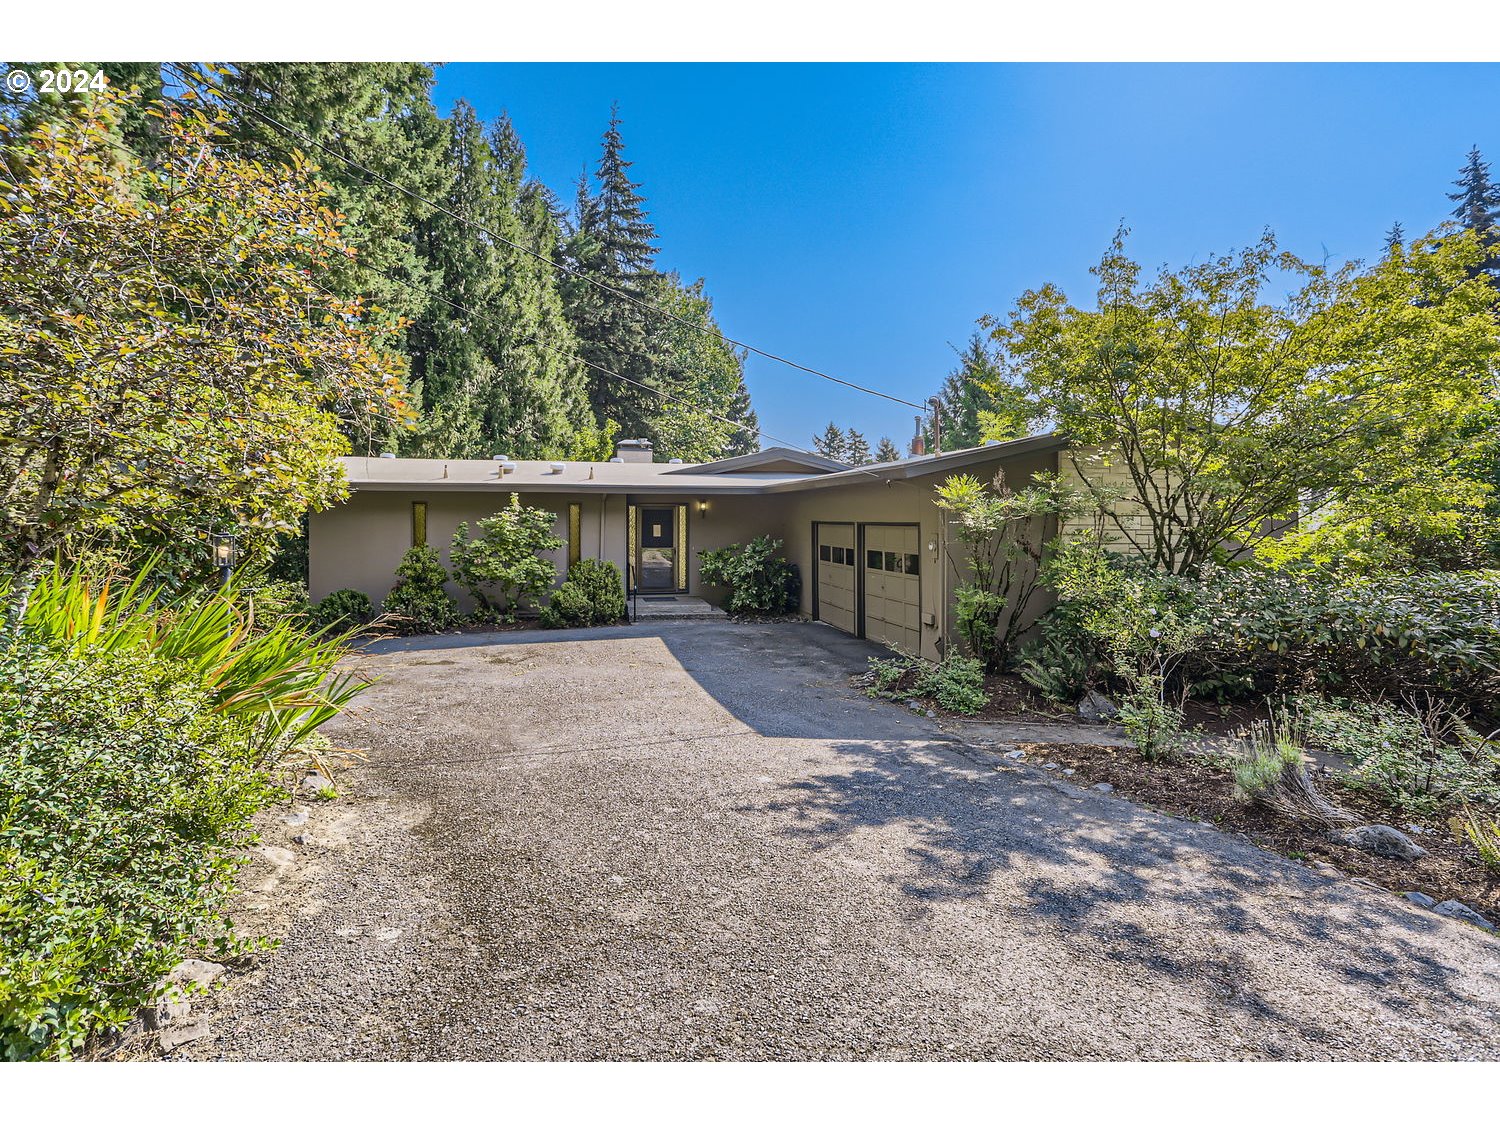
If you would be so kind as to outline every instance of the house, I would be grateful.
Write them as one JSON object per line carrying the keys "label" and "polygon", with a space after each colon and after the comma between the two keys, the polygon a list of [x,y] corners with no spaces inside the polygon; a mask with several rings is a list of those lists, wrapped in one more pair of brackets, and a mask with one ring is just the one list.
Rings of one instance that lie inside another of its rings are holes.
{"label": "house", "polygon": [[783,552],[802,575],[801,613],[844,631],[937,660],[957,636],[950,594],[963,562],[950,556],[943,512],[934,505],[935,488],[952,475],[965,472],[989,481],[1001,470],[1013,487],[1022,487],[1038,471],[1070,471],[1061,437],[1046,435],[852,469],[815,455],[779,447],[701,465],[655,461],[649,440],[624,440],[610,462],[406,459],[387,456],[344,458],[351,494],[346,503],[310,517],[308,586],[314,600],[345,586],[363,591],[378,605],[392,587],[396,567],[413,543],[430,543],[445,557],[456,526],[493,514],[518,493],[523,503],[555,512],[557,534],[566,544],[552,557],[562,575],[571,561],[586,557],[613,561],[627,578],[628,591],[641,596],[686,594],[717,602],[725,592],[700,582],[697,552],[768,535],[784,541]]}

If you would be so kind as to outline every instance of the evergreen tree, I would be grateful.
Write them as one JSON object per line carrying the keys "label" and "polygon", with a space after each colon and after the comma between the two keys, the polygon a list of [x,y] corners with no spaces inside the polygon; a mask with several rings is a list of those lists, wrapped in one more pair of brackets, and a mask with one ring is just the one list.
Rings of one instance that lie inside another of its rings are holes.
{"label": "evergreen tree", "polygon": [[[985,388],[986,381],[993,382],[996,368],[981,336],[975,332],[962,352],[954,349],[960,364],[946,376],[939,396],[941,415],[941,434],[943,450],[949,451],[980,445],[984,439],[981,414],[993,407],[993,398]],[[929,452],[938,452],[929,420],[924,430],[924,439]]]}
{"label": "evergreen tree", "polygon": [[847,434],[836,423],[830,422],[823,433],[813,438],[814,449],[822,456],[843,463],[848,463]]}
{"label": "evergreen tree", "polygon": [[617,104],[602,142],[602,155],[594,177],[598,193],[591,192],[586,178],[580,180],[571,236],[561,248],[561,260],[575,272],[610,287],[606,290],[577,277],[569,277],[564,285],[568,316],[578,337],[582,356],[593,365],[588,373],[590,401],[598,418],[615,421],[627,436],[644,436],[661,400],[626,379],[651,387],[657,359],[651,312],[630,300],[647,301],[655,279],[655,231],[649,220],[637,182],[628,177],[632,162],[625,159]]}
{"label": "evergreen tree", "polygon": [[1458,179],[1454,181],[1457,191],[1448,193],[1448,198],[1456,204],[1451,213],[1465,229],[1473,231],[1492,252],[1479,268],[1500,280],[1500,185],[1490,177],[1490,163],[1484,160],[1477,145],[1471,149]]}
{"label": "evergreen tree", "polygon": [[[439,283],[441,299],[434,300],[411,331],[413,371],[424,406],[417,428],[402,438],[403,452],[418,456],[485,457],[497,452],[538,459],[564,455],[573,444],[575,431],[592,426],[583,377],[552,269],[516,246],[532,245],[550,258],[555,228],[548,227],[524,192],[525,156],[518,139],[503,119],[488,135],[469,104],[459,101],[452,115],[444,161],[454,180],[435,211],[418,225],[416,243]],[[499,238],[485,238],[478,229],[494,232]]]}
{"label": "evergreen tree", "polygon": [[863,434],[851,427],[846,431],[845,440],[846,462],[855,466],[867,464],[872,460],[870,446]]}
{"label": "evergreen tree", "polygon": [[[428,216],[428,205],[357,170],[339,156],[371,170],[424,199],[437,199],[449,189],[453,173],[445,165],[446,127],[430,101],[434,72],[428,64],[397,62],[257,62],[236,64],[221,80],[231,130],[245,155],[266,163],[293,163],[295,153],[303,153],[329,187],[328,206],[345,217],[345,236],[357,253],[335,287],[342,297],[363,297],[391,323],[398,317],[414,320],[426,307],[436,278],[417,252],[412,230]],[[288,134],[273,121],[306,135],[315,145]]]}
{"label": "evergreen tree", "polygon": [[1385,243],[1388,253],[1400,253],[1404,247],[1404,229],[1401,221],[1396,221],[1386,233],[1385,238]]}
{"label": "evergreen tree", "polygon": [[651,384],[672,397],[653,396],[643,435],[652,438],[658,456],[679,457],[691,462],[702,462],[758,448],[755,417],[743,379],[744,353],[718,336],[710,299],[705,295],[703,279],[686,286],[673,274],[659,277],[649,293],[653,305],[674,313],[676,318],[661,316],[656,320],[653,347],[656,357]]}
{"label": "evergreen tree", "polygon": [[883,436],[880,440],[875,451],[875,461],[881,463],[898,461],[902,459],[901,451],[889,436]]}

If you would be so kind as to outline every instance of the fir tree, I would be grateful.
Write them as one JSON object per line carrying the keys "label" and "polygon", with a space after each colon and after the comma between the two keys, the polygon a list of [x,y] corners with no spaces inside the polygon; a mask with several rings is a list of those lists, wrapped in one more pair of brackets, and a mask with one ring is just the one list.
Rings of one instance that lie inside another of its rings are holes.
{"label": "fir tree", "polygon": [[[562,455],[573,445],[575,431],[592,426],[581,369],[551,268],[514,245],[538,244],[538,252],[550,256],[549,230],[535,226],[523,194],[525,158],[517,137],[501,123],[487,134],[469,104],[459,101],[453,112],[445,161],[454,179],[434,212],[417,227],[417,245],[439,281],[442,299],[433,301],[412,330],[412,368],[424,406],[416,428],[402,439],[403,452],[421,456],[482,457],[503,451],[517,457],[543,458]],[[478,233],[482,228],[500,237],[487,239]]]}
{"label": "fir tree", "polygon": [[845,437],[845,461],[849,464],[856,466],[867,464],[872,460],[869,443],[863,434],[851,427],[847,431]]}
{"label": "fir tree", "polygon": [[847,437],[845,431],[835,423],[831,421],[823,432],[813,438],[814,449],[822,456],[841,463],[848,463]]}
{"label": "fir tree", "polygon": [[597,416],[617,422],[628,436],[644,436],[660,400],[636,384],[652,385],[656,362],[650,311],[635,301],[645,301],[655,279],[655,231],[649,220],[637,182],[628,177],[632,162],[625,159],[617,104],[602,142],[602,155],[594,177],[598,192],[591,192],[586,178],[580,180],[571,236],[562,249],[562,259],[575,273],[603,284],[604,288],[573,275],[564,285],[569,318],[580,341],[581,355],[594,366],[589,371],[589,397]]}
{"label": "fir tree", "polygon": [[1447,195],[1456,205],[1451,213],[1465,229],[1474,232],[1490,252],[1478,268],[1500,280],[1500,185],[1490,177],[1490,163],[1484,160],[1476,145],[1470,151],[1458,178],[1454,183],[1458,190]]}
{"label": "fir tree", "polygon": [[901,451],[889,436],[883,436],[880,440],[875,451],[875,462],[880,463],[897,461],[902,459]]}
{"label": "fir tree", "polygon": [[1404,229],[1401,221],[1396,221],[1386,233],[1384,240],[1388,253],[1400,253],[1404,248]]}

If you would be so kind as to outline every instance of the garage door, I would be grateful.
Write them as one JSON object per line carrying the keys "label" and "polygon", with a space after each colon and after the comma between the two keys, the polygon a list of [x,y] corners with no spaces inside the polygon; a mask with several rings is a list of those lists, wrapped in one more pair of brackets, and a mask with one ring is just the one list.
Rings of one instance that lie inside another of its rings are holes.
{"label": "garage door", "polygon": [[855,529],[853,524],[837,523],[818,523],[816,530],[818,547],[817,570],[818,619],[850,634],[856,633],[856,603],[855,582],[856,570]]}
{"label": "garage door", "polygon": [[919,528],[912,526],[866,524],[864,528],[864,635],[869,639],[900,648],[908,653],[919,654],[921,643],[920,610],[920,585]]}

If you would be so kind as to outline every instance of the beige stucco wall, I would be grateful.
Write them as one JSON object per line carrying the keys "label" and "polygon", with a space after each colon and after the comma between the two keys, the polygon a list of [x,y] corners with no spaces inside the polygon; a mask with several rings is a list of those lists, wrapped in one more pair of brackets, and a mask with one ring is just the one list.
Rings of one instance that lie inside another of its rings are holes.
{"label": "beige stucco wall", "polygon": [[[566,540],[568,504],[581,503],[581,549],[583,556],[610,560],[625,574],[628,561],[627,506],[631,499],[645,505],[687,504],[688,593],[719,603],[725,591],[701,584],[697,553],[767,534],[784,541],[784,555],[798,566],[802,581],[801,613],[814,615],[813,522],[916,524],[919,529],[922,656],[935,660],[941,657],[940,636],[956,637],[950,590],[966,566],[944,524],[944,514],[933,502],[937,485],[947,478],[935,476],[888,483],[875,480],[836,487],[746,496],[678,494],[634,497],[523,492],[522,502],[555,512],[554,533]],[[462,520],[471,524],[507,505],[511,493],[498,489],[484,492],[359,490],[336,509],[312,515],[309,530],[309,593],[315,601],[344,586],[361,590],[378,606],[394,583],[394,571],[411,544],[411,504],[418,499],[428,503],[427,538],[447,566],[452,536]],[[1057,453],[1041,452],[982,462],[959,470],[989,481],[1002,466],[1012,487],[1021,488],[1038,471],[1059,469]],[[561,578],[566,568],[566,547],[550,554]],[[450,583],[449,588],[465,610],[472,608],[467,593]],[[1040,597],[1030,618],[1045,608]],[[708,509],[700,513],[699,501],[706,499]]]}
{"label": "beige stucco wall", "polygon": [[[428,503],[427,542],[437,550],[445,567],[449,564],[451,540],[461,521],[473,527],[477,520],[496,513],[509,503],[509,491],[461,492],[361,490],[333,510],[312,515],[309,522],[309,594],[315,601],[343,587],[361,590],[378,606],[394,584],[396,568],[411,545],[411,507],[414,500]],[[761,497],[720,496],[707,499],[707,510],[700,514],[697,495],[641,497],[641,502],[652,505],[688,504],[688,592],[715,602],[722,598],[722,589],[701,586],[696,552],[745,542],[759,534],[783,535],[778,508]],[[522,503],[554,512],[554,533],[566,541],[568,505],[581,503],[581,556],[611,560],[625,575],[628,561],[626,496],[550,494],[522,494]],[[474,607],[467,593],[451,582],[448,588],[466,612]],[[567,563],[567,547],[547,554],[563,577]]]}

